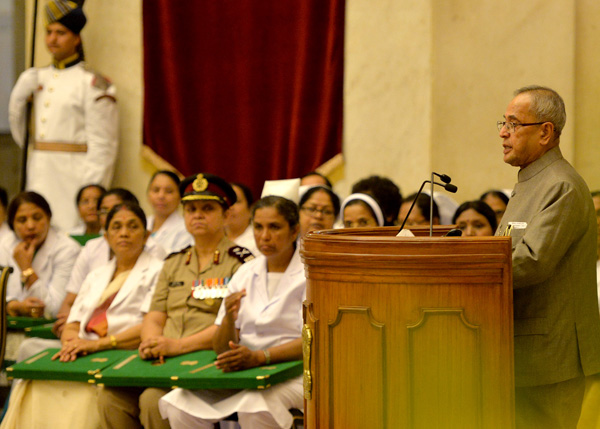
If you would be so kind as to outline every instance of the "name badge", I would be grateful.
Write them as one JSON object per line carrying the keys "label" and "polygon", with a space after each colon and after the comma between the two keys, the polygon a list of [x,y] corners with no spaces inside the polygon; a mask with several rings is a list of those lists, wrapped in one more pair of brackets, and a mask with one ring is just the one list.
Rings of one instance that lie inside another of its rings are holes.
{"label": "name badge", "polygon": [[200,300],[224,298],[227,294],[227,286],[230,280],[229,276],[224,278],[215,278],[195,280],[191,288],[191,296],[196,299]]}
{"label": "name badge", "polygon": [[177,287],[185,285],[183,281],[175,281],[173,282],[169,282],[168,286],[171,287]]}
{"label": "name badge", "polygon": [[527,222],[508,222],[508,225],[504,231],[501,235],[502,236],[511,236],[511,233],[513,229],[518,230],[526,229],[527,225]]}
{"label": "name badge", "polygon": [[527,222],[509,222],[508,225],[514,229],[526,229],[527,225]]}

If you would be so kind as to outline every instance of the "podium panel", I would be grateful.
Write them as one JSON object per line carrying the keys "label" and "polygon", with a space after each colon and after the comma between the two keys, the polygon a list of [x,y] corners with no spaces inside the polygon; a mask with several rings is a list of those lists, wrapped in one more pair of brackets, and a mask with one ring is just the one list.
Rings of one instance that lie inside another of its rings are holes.
{"label": "podium panel", "polygon": [[[304,304],[305,336],[313,340],[304,344],[305,362],[305,426],[310,428],[514,428],[513,328],[511,247],[510,237],[428,237],[419,230],[412,238],[396,237],[397,227],[388,228],[320,231],[306,235],[301,252],[307,274],[307,298]],[[446,233],[449,228],[438,228],[436,234]]]}

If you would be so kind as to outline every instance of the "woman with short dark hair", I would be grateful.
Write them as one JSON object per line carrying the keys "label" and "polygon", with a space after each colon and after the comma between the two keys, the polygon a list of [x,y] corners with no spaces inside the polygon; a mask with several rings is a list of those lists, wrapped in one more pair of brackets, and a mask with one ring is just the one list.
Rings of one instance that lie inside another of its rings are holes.
{"label": "woman with short dark hair", "polygon": [[308,232],[325,229],[332,229],[336,219],[340,211],[340,201],[338,196],[329,187],[318,185],[310,188],[303,194],[299,202],[300,224],[300,237],[304,236]]}
{"label": "woman with short dark hair", "polygon": [[28,191],[19,193],[8,206],[8,225],[15,232],[0,244],[0,265],[12,266],[15,271],[9,278],[7,290],[7,311],[10,316],[55,317],[66,292],[66,286],[75,260],[81,249],[77,242],[51,228],[52,213],[49,205],[45,198],[37,193]]}
{"label": "woman with short dark hair", "polygon": [[78,192],[76,198],[76,204],[81,222],[77,227],[72,229],[69,234],[73,236],[80,235],[96,235],[100,233],[101,229],[98,212],[98,202],[106,192],[106,189],[100,185],[96,184],[90,184],[82,187]]}
{"label": "woman with short dark hair", "polygon": [[[407,227],[421,225],[430,225],[430,211],[431,198],[428,194],[422,193],[421,194],[415,193],[410,195],[402,201],[398,217],[398,224],[401,225],[406,221],[405,226]],[[440,225],[440,213],[434,197],[433,206],[433,215],[431,219],[431,223],[434,225]],[[410,208],[413,204],[415,202],[412,211],[409,212]]]}
{"label": "woman with short dark hair", "polygon": [[[164,262],[145,251],[145,244],[149,234],[146,229],[147,221],[143,211],[136,203],[124,202],[112,208],[107,215],[105,237],[114,256],[107,264],[89,274],[86,278],[72,308],[66,325],[61,336],[62,348],[57,357],[62,361],[71,361],[76,359],[78,355],[118,347],[135,349],[139,344],[142,316],[142,305],[146,297],[150,298]],[[112,302],[121,293],[122,299],[118,307],[113,308]]]}
{"label": "woman with short dark hair", "polygon": [[254,256],[259,254],[254,238],[251,222],[251,209],[254,199],[251,190],[246,185],[239,183],[230,183],[237,196],[237,201],[230,207],[227,219],[225,224],[226,234],[228,238],[237,244],[250,250]]}
{"label": "woman with short dark hair", "polygon": [[180,250],[185,247],[189,246],[193,241],[192,236],[187,232],[183,218],[178,209],[181,201],[181,195],[179,190],[180,180],[178,176],[173,172],[168,170],[161,170],[154,173],[149,183],[147,193],[147,197],[152,209],[152,213],[148,218],[148,228],[151,233],[152,238],[158,242],[165,250],[167,254]]}
{"label": "woman with short dark hair", "polygon": [[[73,304],[86,276],[95,269],[108,263],[113,257],[113,253],[105,237],[101,236],[87,241],[81,252],[76,260],[70,277],[66,287],[66,295],[61,305],[57,315],[58,320],[55,323],[53,330],[56,335],[60,337],[64,323],[65,323]],[[128,203],[139,206],[138,199],[129,190],[122,188],[112,188],[103,195],[98,202],[98,207],[99,219],[102,230],[104,230],[106,223],[108,214],[112,208],[119,204]],[[161,260],[166,256],[165,250],[150,237],[146,242],[146,251]]]}
{"label": "woman with short dark hair", "polygon": [[453,223],[463,232],[463,236],[493,236],[497,227],[496,216],[493,210],[484,202],[480,200],[466,202],[460,205],[456,211],[453,218]]}
{"label": "woman with short dark hair", "polygon": [[496,219],[497,224],[499,224],[503,216],[509,201],[509,197],[503,192],[499,190],[490,190],[481,195],[480,200],[484,202],[494,211]]}

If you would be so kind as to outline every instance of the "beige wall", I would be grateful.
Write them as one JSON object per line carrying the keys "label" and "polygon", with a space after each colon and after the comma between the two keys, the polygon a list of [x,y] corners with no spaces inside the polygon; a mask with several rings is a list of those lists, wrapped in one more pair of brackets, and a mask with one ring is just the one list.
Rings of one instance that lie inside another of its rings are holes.
{"label": "beige wall", "polygon": [[[578,169],[592,188],[600,188],[600,145],[595,143],[600,113],[599,57],[596,50],[600,40],[600,4],[593,0],[533,0],[526,2],[510,0],[501,4],[492,0],[476,2],[469,0],[347,0],[344,151],[345,165],[335,189],[345,197],[354,181],[371,174],[387,175],[398,183],[405,195],[415,190],[432,170],[449,174],[460,190],[454,198],[459,202],[474,198],[488,188],[511,188],[515,182],[517,170],[504,164],[495,124],[501,118],[515,88],[534,83],[551,86],[561,93],[567,105],[568,119],[561,145],[565,155]],[[121,146],[114,184],[128,187],[142,197],[152,168],[140,158],[142,110],[141,0],[87,0],[85,9],[90,21],[82,34],[89,61],[93,67],[109,76],[117,84],[121,117]],[[49,60],[43,45],[43,27],[40,21],[37,65],[45,64]]]}
{"label": "beige wall", "polygon": [[347,195],[352,184],[359,179],[372,174],[382,174],[388,176],[398,183],[404,191],[415,189],[430,173],[432,141],[432,104],[431,81],[433,77],[431,57],[432,33],[432,15],[429,3],[418,0],[347,0],[344,100],[344,138],[345,178],[336,185],[336,190],[342,195]]}
{"label": "beige wall", "polygon": [[[434,0],[433,86],[434,102],[432,152],[432,168],[441,170],[452,176],[460,191],[457,200],[476,198],[488,188],[513,188],[518,170],[503,163],[501,140],[498,136],[496,121],[501,119],[514,90],[530,84],[540,84],[554,88],[562,95],[568,108],[568,115],[572,117],[574,94],[574,0],[540,0],[500,4],[492,1],[476,2],[465,0]],[[564,130],[561,145],[563,153],[569,160],[573,160],[573,121]],[[554,21],[555,17],[561,17],[560,22],[547,32],[548,23]]]}
{"label": "beige wall", "polygon": [[571,124],[575,129],[575,165],[586,180],[591,190],[600,190],[600,146],[599,142],[600,128],[600,56],[597,51],[600,44],[600,3],[595,0],[576,0],[575,19],[576,30],[575,41],[575,72],[573,77],[576,99]]}

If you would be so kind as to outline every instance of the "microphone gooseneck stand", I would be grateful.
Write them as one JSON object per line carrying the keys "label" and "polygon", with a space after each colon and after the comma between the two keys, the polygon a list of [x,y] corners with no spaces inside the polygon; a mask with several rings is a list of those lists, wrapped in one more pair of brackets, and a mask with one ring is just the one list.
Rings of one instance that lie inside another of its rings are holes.
{"label": "microphone gooseneck stand", "polygon": [[[451,178],[444,174],[440,174],[432,172],[431,176],[431,180],[425,180],[422,184],[418,191],[416,196],[412,203],[406,216],[403,221],[401,226],[399,232],[403,230],[407,220],[411,213],[418,198],[422,192],[423,188],[427,183],[431,183],[430,208],[430,238],[433,234],[433,207],[434,185],[437,185],[442,187],[447,191],[452,193],[456,192],[458,188],[454,185],[450,184]],[[443,183],[436,182],[434,181],[435,177],[433,176],[438,176]]]}

